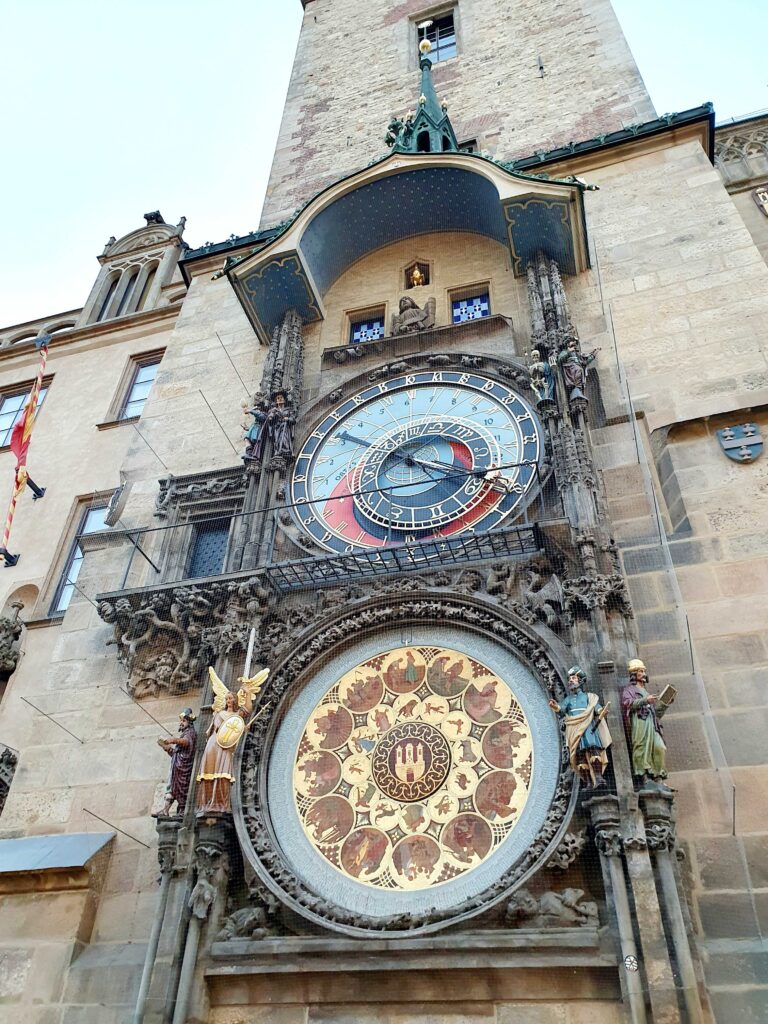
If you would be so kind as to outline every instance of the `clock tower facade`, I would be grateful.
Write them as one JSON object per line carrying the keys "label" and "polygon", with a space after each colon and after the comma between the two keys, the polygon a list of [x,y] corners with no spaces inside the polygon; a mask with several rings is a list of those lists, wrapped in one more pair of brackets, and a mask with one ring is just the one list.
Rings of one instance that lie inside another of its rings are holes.
{"label": "clock tower facade", "polygon": [[[95,334],[110,334],[110,301],[119,314],[124,255],[173,238],[180,303],[160,313],[136,307],[137,330],[163,319],[162,365],[142,361],[128,391],[141,418],[103,521],[113,532],[77,533],[77,593],[56,645],[21,662],[15,682],[48,662],[88,692],[70,723],[82,757],[55,755],[31,741],[19,764],[45,762],[46,802],[29,809],[29,774],[9,786],[3,822],[25,834],[45,830],[57,886],[67,863],[56,837],[66,805],[117,823],[119,854],[97,879],[86,857],[75,880],[88,895],[61,970],[67,1010],[149,1022],[328,1024],[529,1022],[675,1024],[758,1019],[766,982],[758,954],[765,860],[763,695],[765,600],[742,602],[740,587],[765,597],[761,467],[768,269],[712,165],[714,117],[710,104],[657,118],[608,0],[465,0],[442,4],[308,0],[260,231],[189,249],[155,213],[141,237],[110,241],[93,301]],[[132,717],[119,734],[130,754],[110,761],[114,692]],[[166,723],[162,751],[139,717]],[[22,907],[38,873],[14,882]],[[111,992],[102,966],[116,963],[122,980]]]}

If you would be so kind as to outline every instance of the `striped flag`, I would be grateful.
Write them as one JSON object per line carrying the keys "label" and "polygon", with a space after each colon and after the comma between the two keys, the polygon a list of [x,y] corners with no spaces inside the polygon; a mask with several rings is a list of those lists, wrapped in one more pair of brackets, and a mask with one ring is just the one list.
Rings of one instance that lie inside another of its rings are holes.
{"label": "striped flag", "polygon": [[41,357],[37,377],[20,419],[13,427],[10,442],[10,447],[16,457],[16,464],[14,488],[9,507],[0,551],[5,559],[7,565],[14,565],[19,558],[9,554],[7,547],[18,498],[26,485],[28,478],[26,460],[37,412],[37,406],[45,370],[50,340],[50,335],[42,334],[34,341],[40,351]]}

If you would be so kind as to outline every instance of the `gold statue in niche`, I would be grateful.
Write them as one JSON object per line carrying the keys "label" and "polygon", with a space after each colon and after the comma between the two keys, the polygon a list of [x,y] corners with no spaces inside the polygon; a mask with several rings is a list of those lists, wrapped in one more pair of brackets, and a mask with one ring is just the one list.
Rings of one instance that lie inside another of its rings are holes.
{"label": "gold statue in niche", "polygon": [[254,698],[260,691],[269,674],[266,668],[251,678],[239,677],[241,686],[236,695],[230,691],[213,669],[208,668],[214,695],[212,707],[213,717],[207,733],[207,741],[197,781],[197,813],[231,813],[231,787],[234,780],[233,768],[235,750],[248,725]]}
{"label": "gold statue in niche", "polygon": [[478,866],[504,842],[519,820],[528,799],[534,761],[530,729],[523,711],[508,685],[489,668],[459,650],[410,646],[382,652],[345,673],[325,694],[307,720],[296,755],[294,771],[294,800],[304,831],[314,848],[340,872],[363,884],[394,891],[423,889],[444,883]]}

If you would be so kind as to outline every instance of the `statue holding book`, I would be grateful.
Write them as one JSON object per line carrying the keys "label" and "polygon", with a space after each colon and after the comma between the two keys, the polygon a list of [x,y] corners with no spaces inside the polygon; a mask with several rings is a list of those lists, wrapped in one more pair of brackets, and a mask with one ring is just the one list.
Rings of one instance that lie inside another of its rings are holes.
{"label": "statue holding book", "polygon": [[666,764],[666,745],[664,740],[661,719],[676,695],[675,689],[668,685],[661,695],[651,694],[647,689],[648,679],[646,668],[642,661],[635,659],[628,663],[629,681],[621,690],[621,703],[625,726],[630,741],[633,772],[640,780],[642,785],[669,791],[663,781],[667,777]]}

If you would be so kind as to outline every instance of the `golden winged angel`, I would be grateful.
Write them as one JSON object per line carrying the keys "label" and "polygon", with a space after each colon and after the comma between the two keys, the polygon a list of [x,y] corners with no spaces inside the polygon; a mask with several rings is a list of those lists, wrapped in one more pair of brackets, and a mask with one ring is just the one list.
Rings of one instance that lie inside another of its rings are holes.
{"label": "golden winged angel", "polygon": [[209,667],[209,674],[214,694],[212,720],[207,732],[207,740],[199,773],[197,777],[197,813],[215,812],[226,813],[231,812],[231,786],[234,781],[233,768],[234,755],[238,742],[247,728],[246,724],[252,711],[254,698],[260,691],[269,674],[266,668],[250,678],[239,677],[238,681],[241,685],[236,695],[230,691],[213,669]]}

